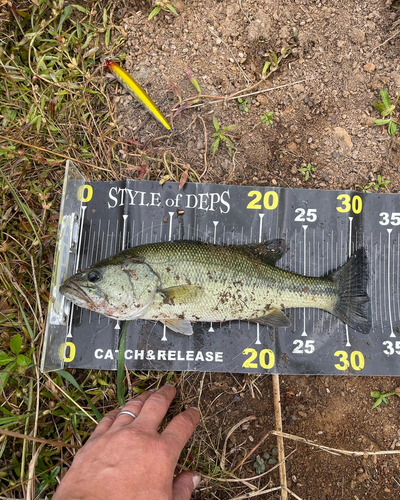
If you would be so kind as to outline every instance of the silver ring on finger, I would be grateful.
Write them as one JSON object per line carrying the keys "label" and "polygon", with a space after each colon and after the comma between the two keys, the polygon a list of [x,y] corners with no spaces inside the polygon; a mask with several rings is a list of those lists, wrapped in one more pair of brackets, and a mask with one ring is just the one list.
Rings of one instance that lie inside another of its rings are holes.
{"label": "silver ring on finger", "polygon": [[118,418],[120,415],[125,414],[129,415],[135,419],[137,418],[137,415],[134,413],[128,410],[123,410],[119,412],[116,418]]}

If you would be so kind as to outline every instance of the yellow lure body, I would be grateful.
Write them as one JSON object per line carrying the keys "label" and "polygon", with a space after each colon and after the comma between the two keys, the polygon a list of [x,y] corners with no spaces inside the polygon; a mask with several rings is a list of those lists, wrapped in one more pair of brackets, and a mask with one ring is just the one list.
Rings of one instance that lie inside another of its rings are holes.
{"label": "yellow lure body", "polygon": [[171,130],[171,126],[168,121],[153,101],[146,92],[133,77],[111,59],[105,59],[104,64],[105,67],[112,71],[116,78],[136,99],[148,109],[151,113],[167,130]]}

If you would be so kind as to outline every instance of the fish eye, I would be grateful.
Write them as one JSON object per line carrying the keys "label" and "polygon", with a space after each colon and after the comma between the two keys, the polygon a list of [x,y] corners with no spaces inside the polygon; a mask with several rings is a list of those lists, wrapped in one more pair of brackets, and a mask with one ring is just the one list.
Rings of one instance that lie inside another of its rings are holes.
{"label": "fish eye", "polygon": [[87,278],[89,282],[94,283],[101,280],[102,278],[102,277],[101,273],[97,270],[93,270],[89,272]]}

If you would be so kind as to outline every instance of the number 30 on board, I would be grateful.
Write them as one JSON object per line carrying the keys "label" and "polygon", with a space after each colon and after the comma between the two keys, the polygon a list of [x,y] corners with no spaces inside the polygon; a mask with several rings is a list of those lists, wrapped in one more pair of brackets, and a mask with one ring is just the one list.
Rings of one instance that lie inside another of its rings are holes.
{"label": "number 30 on board", "polygon": [[337,212],[346,213],[351,211],[355,214],[360,214],[362,210],[362,198],[358,195],[351,196],[347,194],[342,194],[337,196],[337,200],[341,201],[341,205],[336,207]]}
{"label": "number 30 on board", "polygon": [[360,371],[364,369],[365,363],[365,359],[363,354],[359,351],[352,351],[350,354],[350,361],[349,358],[349,354],[345,351],[339,350],[334,353],[334,356],[339,358],[339,363],[335,364],[335,368],[342,371],[346,370],[350,368],[356,371]]}

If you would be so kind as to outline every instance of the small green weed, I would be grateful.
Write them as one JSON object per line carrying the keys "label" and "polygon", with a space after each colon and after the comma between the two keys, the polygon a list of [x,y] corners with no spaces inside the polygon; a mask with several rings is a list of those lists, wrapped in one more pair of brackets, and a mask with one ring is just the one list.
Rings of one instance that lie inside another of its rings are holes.
{"label": "small green weed", "polygon": [[381,88],[380,93],[382,99],[382,103],[373,102],[374,108],[378,110],[383,118],[375,120],[374,124],[378,126],[382,126],[387,125],[388,133],[393,136],[394,136],[397,130],[397,125],[400,125],[400,123],[393,118],[393,114],[395,110],[397,102],[400,97],[400,92],[397,96],[393,104],[392,104],[387,91]]}
{"label": "small green weed", "polygon": [[378,406],[383,402],[386,404],[389,404],[389,400],[388,398],[393,395],[400,395],[400,387],[393,392],[387,393],[383,392],[373,391],[371,393],[371,397],[375,399],[376,399],[375,403],[373,404],[372,409],[376,408]]}
{"label": "small green weed", "polygon": [[236,125],[230,125],[226,127],[221,130],[220,125],[216,117],[213,117],[213,122],[216,132],[211,136],[216,138],[211,145],[210,152],[213,156],[217,152],[221,141],[224,142],[230,154],[234,146],[230,136],[226,132],[234,129]]}
{"label": "small green weed", "polygon": [[247,113],[249,111],[249,107],[251,103],[251,99],[252,98],[248,97],[245,99],[243,99],[239,97],[238,100],[239,105],[239,109],[240,109]]}
{"label": "small green weed", "polygon": [[21,335],[17,334],[12,337],[10,341],[10,348],[11,352],[0,351],[0,366],[4,366],[0,374],[0,389],[3,389],[6,385],[10,375],[15,372],[19,373],[23,373],[28,366],[32,364],[31,354],[32,348],[26,355],[21,353],[23,340]]}
{"label": "small green weed", "polygon": [[265,472],[265,463],[263,459],[259,454],[256,458],[256,460],[253,465],[257,474],[261,474],[261,473]]}
{"label": "small green weed", "polygon": [[299,172],[304,172],[305,174],[305,181],[309,181],[308,180],[313,172],[314,174],[316,170],[317,169],[310,164],[312,163],[308,163],[307,167],[303,167],[298,169]]}
{"label": "small green weed", "polygon": [[277,463],[277,459],[274,457],[277,457],[278,453],[278,452],[277,447],[273,448],[271,453],[265,452],[262,457],[259,454],[256,458],[256,460],[253,464],[253,468],[254,467],[257,474],[262,474],[266,469],[265,463],[267,462],[270,465],[274,465]]}
{"label": "small green weed", "polygon": [[148,18],[148,20],[150,20],[158,14],[162,10],[166,11],[167,12],[169,11],[176,15],[178,15],[175,9],[171,4],[171,3],[165,0],[155,1],[155,7],[150,14]]}
{"label": "small green weed", "polygon": [[271,112],[264,111],[263,115],[260,118],[261,122],[267,127],[273,124],[273,114],[272,110]]}
{"label": "small green weed", "polygon": [[363,186],[356,184],[355,187],[361,189],[363,193],[364,192],[366,193],[370,193],[372,189],[376,191],[380,189],[384,190],[383,189],[387,187],[390,182],[390,180],[386,180],[384,181],[381,176],[382,175],[378,175],[377,178],[377,182],[372,181],[364,186]]}

